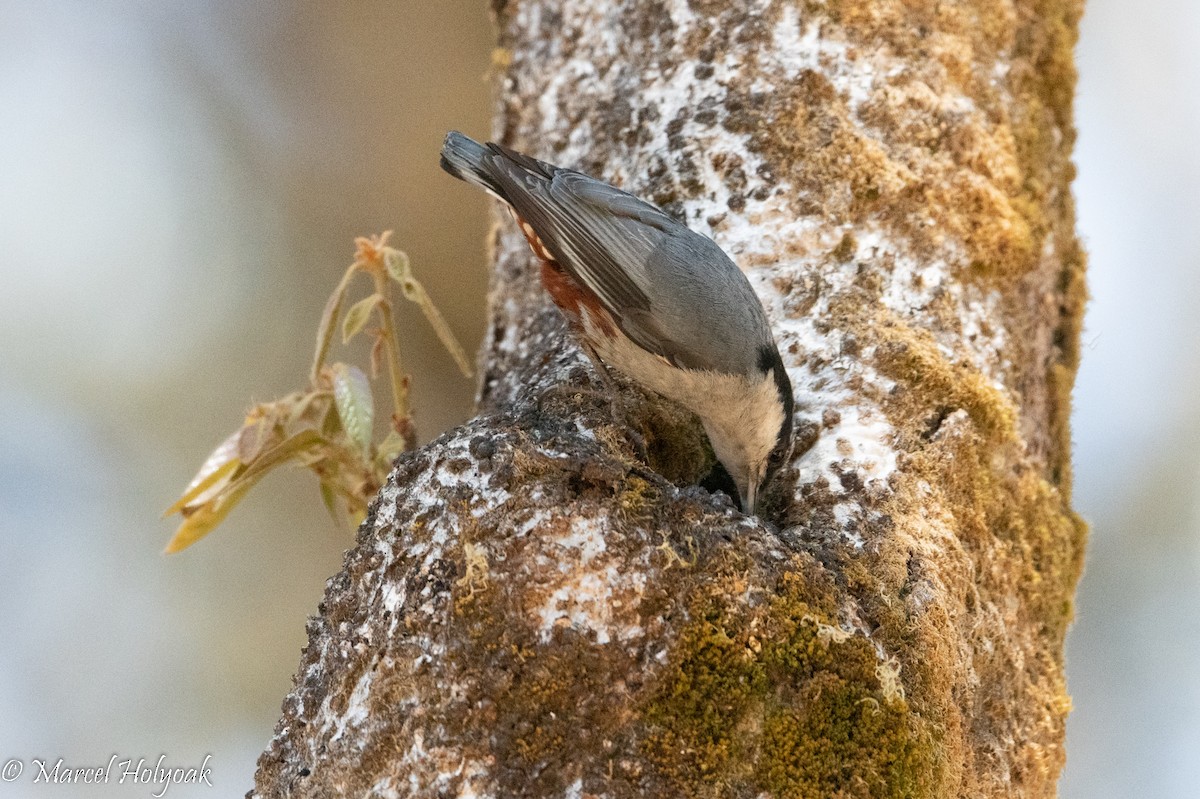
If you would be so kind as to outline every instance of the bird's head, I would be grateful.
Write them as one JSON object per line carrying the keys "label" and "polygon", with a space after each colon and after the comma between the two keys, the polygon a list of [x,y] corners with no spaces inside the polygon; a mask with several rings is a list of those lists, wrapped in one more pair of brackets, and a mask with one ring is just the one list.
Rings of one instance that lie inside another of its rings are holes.
{"label": "bird's head", "polygon": [[760,352],[756,372],[750,377],[741,377],[737,389],[726,393],[701,418],[715,453],[736,485],[743,511],[748,514],[755,513],[760,488],[789,460],[792,453],[794,404],[791,384],[776,348],[772,345],[765,345]]}

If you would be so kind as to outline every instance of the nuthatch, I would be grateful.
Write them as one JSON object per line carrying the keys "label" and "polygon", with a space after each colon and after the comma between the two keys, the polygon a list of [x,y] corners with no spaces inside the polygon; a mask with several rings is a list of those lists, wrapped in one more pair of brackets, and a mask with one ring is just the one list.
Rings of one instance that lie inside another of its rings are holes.
{"label": "nuthatch", "polygon": [[694,412],[701,421],[717,456],[737,486],[744,512],[754,513],[759,488],[791,456],[793,419],[793,391],[761,303],[744,274],[713,241],[687,228],[649,203],[579,172],[550,165],[491,142],[484,145],[454,131],[445,137],[440,164],[449,174],[484,189],[507,205],[540,262],[542,283],[555,303],[564,312],[589,354],[637,382]]}

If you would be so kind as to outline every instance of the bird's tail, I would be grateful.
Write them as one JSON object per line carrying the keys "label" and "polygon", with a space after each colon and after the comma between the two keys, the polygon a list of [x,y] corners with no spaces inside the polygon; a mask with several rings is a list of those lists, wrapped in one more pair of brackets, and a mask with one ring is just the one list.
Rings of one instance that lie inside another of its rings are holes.
{"label": "bird's tail", "polygon": [[489,149],[482,144],[456,131],[451,131],[446,135],[441,152],[440,164],[443,170],[455,177],[477,186],[504,200],[504,192],[495,179],[489,173],[487,157],[490,153]]}

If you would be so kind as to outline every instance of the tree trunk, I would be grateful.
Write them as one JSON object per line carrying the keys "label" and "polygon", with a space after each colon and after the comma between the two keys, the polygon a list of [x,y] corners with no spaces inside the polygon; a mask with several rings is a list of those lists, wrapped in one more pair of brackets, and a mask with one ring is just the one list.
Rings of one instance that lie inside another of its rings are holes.
{"label": "tree trunk", "polygon": [[611,402],[545,297],[525,241],[507,219],[493,231],[495,265],[479,417],[400,460],[309,627],[309,641],[273,740],[260,759],[253,796],[530,797],[1052,797],[1062,761],[1066,696],[1061,651],[1083,553],[1084,527],[1071,510],[1068,417],[1084,298],[1083,263],[1070,192],[1074,45],[1080,0],[757,0],[494,0],[501,36],[497,140],[555,163],[580,168],[649,199],[720,243],[748,275],[767,307],[800,404],[796,458],[768,492],[757,520],[694,485],[714,461],[696,420],[631,388]]}

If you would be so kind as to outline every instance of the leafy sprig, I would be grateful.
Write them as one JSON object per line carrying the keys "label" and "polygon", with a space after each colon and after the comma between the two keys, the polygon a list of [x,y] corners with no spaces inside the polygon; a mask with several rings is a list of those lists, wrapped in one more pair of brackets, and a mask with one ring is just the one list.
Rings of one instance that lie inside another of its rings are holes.
{"label": "leafy sprig", "polygon": [[[211,532],[267,473],[290,462],[309,469],[318,477],[322,499],[334,518],[356,524],[365,516],[368,503],[382,485],[396,455],[415,447],[417,438],[409,401],[409,377],[402,364],[391,300],[392,284],[398,284],[403,297],[417,305],[465,376],[472,374],[466,354],[412,270],[407,254],[386,245],[391,231],[373,237],[356,239],[356,256],[324,307],[307,388],[271,402],[257,404],[249,410],[241,427],[222,442],[209,456],[179,499],[164,515],[180,514],[184,519],[166,547],[167,554],[181,551]],[[372,340],[367,371],[345,362],[326,363],[340,318],[342,345],[364,334]],[[385,374],[390,389],[391,413],[388,434],[377,443],[374,436],[375,408],[371,383]],[[373,292],[343,312],[352,279],[362,273],[372,280]]]}

